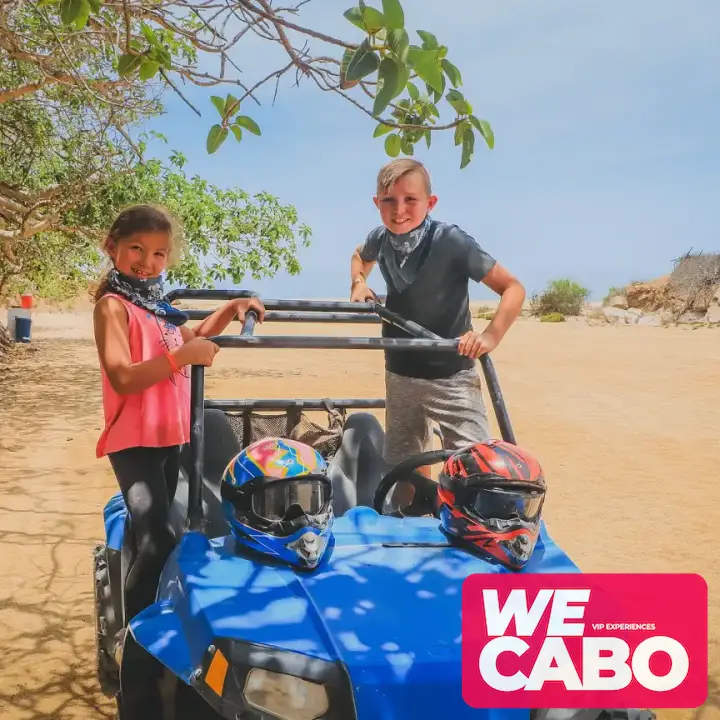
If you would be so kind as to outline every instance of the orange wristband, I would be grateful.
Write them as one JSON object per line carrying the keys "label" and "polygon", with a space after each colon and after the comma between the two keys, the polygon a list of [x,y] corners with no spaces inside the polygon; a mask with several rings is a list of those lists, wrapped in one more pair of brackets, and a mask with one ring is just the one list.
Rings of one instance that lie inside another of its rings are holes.
{"label": "orange wristband", "polygon": [[173,373],[179,373],[180,369],[176,362],[174,357],[169,351],[164,354],[171,368]]}

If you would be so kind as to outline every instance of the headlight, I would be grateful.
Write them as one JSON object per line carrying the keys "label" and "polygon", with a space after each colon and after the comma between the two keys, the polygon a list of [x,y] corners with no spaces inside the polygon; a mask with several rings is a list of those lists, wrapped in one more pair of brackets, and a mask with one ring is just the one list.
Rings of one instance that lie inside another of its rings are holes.
{"label": "headlight", "polygon": [[282,720],[315,720],[321,717],[328,711],[329,705],[328,695],[323,685],[285,674],[276,673],[268,670],[255,668],[248,673],[243,692],[245,700],[251,707],[271,714]]}
{"label": "headlight", "polygon": [[191,679],[191,685],[215,711],[218,716],[227,720],[268,718],[286,720],[357,720],[352,684],[346,667],[340,660],[332,661],[278,648],[226,638],[216,638],[203,654],[201,663]]}

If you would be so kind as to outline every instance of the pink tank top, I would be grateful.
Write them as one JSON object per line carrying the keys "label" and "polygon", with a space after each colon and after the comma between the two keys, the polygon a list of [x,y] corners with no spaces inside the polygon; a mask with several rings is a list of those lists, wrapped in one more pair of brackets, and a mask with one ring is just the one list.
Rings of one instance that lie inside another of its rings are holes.
{"label": "pink tank top", "polygon": [[[105,425],[96,447],[96,457],[131,447],[166,447],[188,443],[190,438],[190,366],[181,368],[181,372],[170,375],[170,368],[168,364],[168,378],[138,393],[130,395],[120,395],[113,389],[101,363],[102,391]],[[179,328],[113,293],[107,293],[123,303],[128,313],[128,330],[130,351],[133,364],[153,359],[183,344],[183,339]]]}

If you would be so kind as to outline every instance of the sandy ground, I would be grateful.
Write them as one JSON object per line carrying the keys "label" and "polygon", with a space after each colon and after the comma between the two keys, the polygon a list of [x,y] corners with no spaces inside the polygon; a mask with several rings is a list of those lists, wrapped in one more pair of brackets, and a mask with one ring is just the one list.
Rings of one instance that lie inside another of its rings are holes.
{"label": "sandy ground", "polygon": [[[552,326],[520,320],[493,356],[519,441],[538,454],[551,484],[545,518],[554,537],[584,571],[688,571],[702,573],[710,588],[710,691],[706,706],[694,711],[660,711],[660,718],[720,719],[720,565],[716,548],[720,539],[720,501],[717,434],[720,423],[717,370],[720,346],[720,331],[632,327],[590,328],[582,321]],[[98,369],[88,313],[35,314],[32,345],[21,347],[11,371],[0,370],[0,630],[0,717],[4,720],[90,720],[113,717],[112,705],[98,693],[94,679],[91,550],[102,535],[102,507],[116,486],[107,461],[95,459],[94,448],[101,422]],[[236,351],[224,350],[208,375],[208,395],[216,397],[261,397],[383,396],[382,353],[369,351]],[[377,326],[264,326],[262,333],[377,334]]]}

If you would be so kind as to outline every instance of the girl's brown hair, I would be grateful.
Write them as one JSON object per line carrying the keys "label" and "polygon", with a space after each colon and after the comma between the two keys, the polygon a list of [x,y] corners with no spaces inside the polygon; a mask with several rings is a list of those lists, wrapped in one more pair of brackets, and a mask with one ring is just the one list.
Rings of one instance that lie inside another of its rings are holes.
{"label": "girl's brown hair", "polygon": [[[178,223],[167,210],[159,206],[144,204],[129,207],[120,212],[110,228],[102,244],[102,249],[107,253],[110,246],[126,240],[137,233],[164,232],[168,234],[170,245],[168,261],[168,267],[172,266],[178,259],[181,248],[181,235]],[[107,277],[110,267],[103,272],[95,291],[91,294],[96,303],[108,291]]]}

